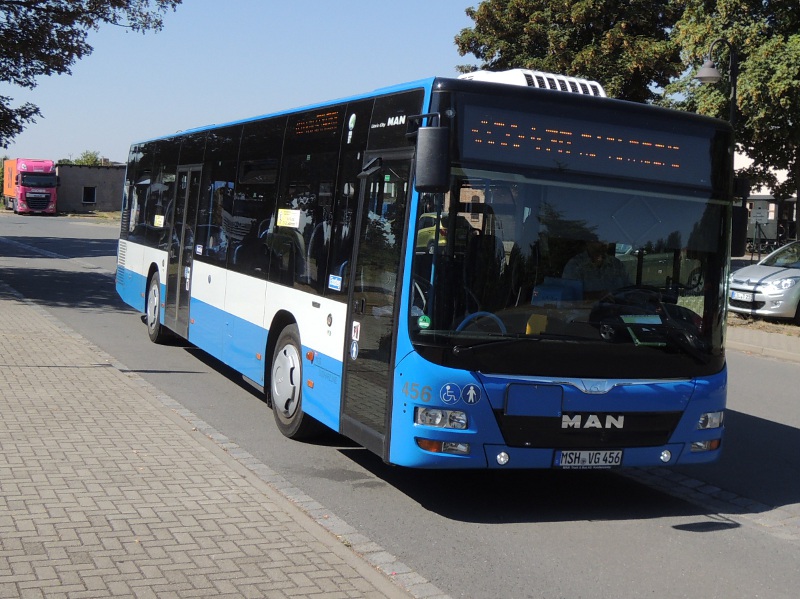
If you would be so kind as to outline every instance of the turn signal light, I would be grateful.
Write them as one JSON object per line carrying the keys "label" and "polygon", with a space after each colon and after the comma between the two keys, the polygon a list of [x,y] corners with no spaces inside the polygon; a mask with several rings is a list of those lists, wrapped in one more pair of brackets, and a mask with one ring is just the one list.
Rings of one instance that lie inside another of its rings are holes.
{"label": "turn signal light", "polygon": [[715,439],[713,440],[694,442],[691,445],[691,452],[702,452],[715,450],[720,448],[721,443],[721,439]]}
{"label": "turn signal light", "polygon": [[416,438],[417,445],[423,450],[435,453],[443,453],[457,455],[469,455],[470,451],[470,446],[466,443],[442,441],[431,440],[429,439]]}

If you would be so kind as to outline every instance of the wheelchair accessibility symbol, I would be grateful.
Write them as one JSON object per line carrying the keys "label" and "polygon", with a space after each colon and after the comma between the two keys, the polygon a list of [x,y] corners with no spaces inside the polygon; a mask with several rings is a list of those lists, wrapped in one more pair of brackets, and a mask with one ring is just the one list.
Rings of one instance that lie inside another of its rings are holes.
{"label": "wheelchair accessibility symbol", "polygon": [[469,405],[473,405],[478,403],[482,397],[481,388],[479,385],[472,383],[467,384],[463,388],[454,383],[445,383],[440,390],[440,398],[443,403],[448,404],[455,404],[460,400]]}
{"label": "wheelchair accessibility symbol", "polygon": [[461,388],[457,385],[453,383],[446,383],[440,390],[440,397],[441,401],[447,404],[452,404],[456,403],[459,399],[461,395]]}

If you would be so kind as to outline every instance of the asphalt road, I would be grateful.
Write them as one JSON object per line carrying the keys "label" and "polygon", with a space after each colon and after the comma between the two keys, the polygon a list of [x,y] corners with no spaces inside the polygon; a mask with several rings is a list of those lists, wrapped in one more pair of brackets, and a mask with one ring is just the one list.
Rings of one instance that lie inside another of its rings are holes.
{"label": "asphalt road", "polygon": [[[671,473],[661,484],[647,484],[644,477],[602,472],[430,472],[391,467],[333,432],[314,443],[291,442],[279,435],[260,393],[223,365],[182,342],[159,347],[150,343],[140,317],[118,301],[113,284],[117,227],[86,219],[15,216],[0,213],[0,279],[51,312],[56,317],[166,393],[451,596],[458,597],[795,597],[800,584],[800,498],[798,458],[800,417],[796,401],[800,380],[799,365],[729,352],[730,377],[727,449],[719,464]],[[692,493],[699,485],[700,491],[731,498],[730,509],[706,502]],[[680,475],[687,475],[690,485],[682,485]]]}

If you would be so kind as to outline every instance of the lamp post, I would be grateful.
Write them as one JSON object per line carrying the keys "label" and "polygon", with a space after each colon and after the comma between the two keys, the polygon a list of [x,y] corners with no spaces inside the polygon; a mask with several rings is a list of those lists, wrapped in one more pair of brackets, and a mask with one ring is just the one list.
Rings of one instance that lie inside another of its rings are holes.
{"label": "lamp post", "polygon": [[[735,136],[735,130],[738,112],[736,103],[738,71],[739,70],[738,57],[735,47],[727,40],[721,38],[712,42],[707,55],[702,66],[694,77],[703,84],[716,84],[723,78],[713,62],[714,48],[720,44],[727,46],[729,53],[729,73],[730,85],[729,108],[729,122]],[[732,218],[733,239],[739,242],[743,251],[747,233],[748,212],[745,203],[750,192],[743,191],[740,206],[733,205]],[[730,154],[731,166],[732,173],[735,150],[735,142],[732,137]],[[736,187],[736,178],[734,177],[732,188]]]}
{"label": "lamp post", "polygon": [[735,127],[737,118],[736,98],[737,92],[738,66],[738,56],[734,47],[731,43],[721,38],[714,41],[709,48],[708,54],[702,66],[695,76],[695,78],[704,84],[713,84],[719,82],[722,77],[713,60],[714,47],[719,44],[723,44],[727,46],[729,53],[730,103],[729,121],[732,127]]}

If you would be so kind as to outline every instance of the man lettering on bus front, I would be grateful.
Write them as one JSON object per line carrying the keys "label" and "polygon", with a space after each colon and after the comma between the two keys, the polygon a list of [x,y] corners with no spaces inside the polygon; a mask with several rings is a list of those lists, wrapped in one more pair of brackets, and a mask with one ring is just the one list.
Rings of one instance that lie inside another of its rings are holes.
{"label": "man lettering on bus front", "polygon": [[629,278],[622,262],[609,251],[611,246],[607,243],[597,240],[586,241],[586,248],[567,262],[562,275],[563,279],[581,280],[585,297],[596,299],[615,289],[629,285]]}

